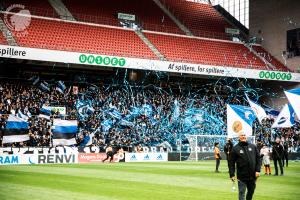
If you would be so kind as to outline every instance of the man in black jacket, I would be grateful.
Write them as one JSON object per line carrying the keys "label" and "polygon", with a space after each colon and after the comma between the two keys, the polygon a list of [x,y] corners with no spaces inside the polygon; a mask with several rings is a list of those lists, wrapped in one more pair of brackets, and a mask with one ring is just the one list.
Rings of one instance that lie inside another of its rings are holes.
{"label": "man in black jacket", "polygon": [[280,143],[280,139],[278,138],[276,138],[276,142],[274,144],[272,148],[272,157],[274,162],[275,172],[274,176],[278,176],[278,170],[277,161],[279,164],[281,175],[283,175],[283,168],[282,164],[283,152],[283,147]]}
{"label": "man in black jacket", "polygon": [[229,164],[230,160],[229,162],[231,156],[231,152],[233,147],[233,142],[232,144],[231,138],[227,138],[227,141],[224,147],[224,151],[226,156],[228,167],[229,170]]}
{"label": "man in black jacket", "polygon": [[283,149],[284,149],[283,153],[283,157],[282,162],[283,167],[286,167],[284,166],[288,167],[288,153],[289,155],[288,150],[289,147],[288,146],[288,141],[286,141],[283,145]]}
{"label": "man in black jacket", "polygon": [[231,157],[229,167],[229,171],[231,180],[235,182],[235,169],[237,169],[237,176],[239,192],[239,200],[245,200],[245,195],[246,189],[247,187],[247,191],[246,200],[251,200],[255,190],[256,184],[256,180],[260,175],[260,156],[257,147],[253,144],[248,143],[246,135],[243,132],[239,134],[239,143],[232,148]]}

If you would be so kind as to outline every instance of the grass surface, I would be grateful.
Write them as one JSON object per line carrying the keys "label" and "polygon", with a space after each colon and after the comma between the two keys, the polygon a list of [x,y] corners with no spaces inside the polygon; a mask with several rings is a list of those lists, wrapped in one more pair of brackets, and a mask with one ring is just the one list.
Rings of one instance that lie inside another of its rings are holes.
{"label": "grass surface", "polygon": [[[226,161],[221,161],[221,173],[218,174],[214,173],[215,161],[201,161],[199,162],[190,162],[142,163],[85,164],[63,165],[28,165],[0,166],[0,199],[24,199],[39,200],[44,199],[48,200],[83,199],[95,200],[97,199],[112,200],[116,199],[133,200],[151,199],[156,200],[161,199],[165,200],[190,199],[214,200],[233,199],[237,199],[237,192],[231,192],[232,184],[228,177]],[[266,176],[262,175],[257,182],[257,187],[253,199],[260,200],[272,199],[273,200],[292,200],[300,199],[300,162],[290,162],[289,168],[285,168],[285,176]]]}

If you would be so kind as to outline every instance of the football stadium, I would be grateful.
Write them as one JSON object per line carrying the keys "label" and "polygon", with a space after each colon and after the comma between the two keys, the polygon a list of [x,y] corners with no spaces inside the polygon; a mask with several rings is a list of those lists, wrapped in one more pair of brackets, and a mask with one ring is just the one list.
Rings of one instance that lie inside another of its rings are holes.
{"label": "football stadium", "polygon": [[297,200],[300,196],[300,5],[296,0],[87,0],[0,0],[0,181],[0,199],[46,199],[103,199],[110,200],[159,199],[163,200],[186,199],[214,200],[218,199]]}

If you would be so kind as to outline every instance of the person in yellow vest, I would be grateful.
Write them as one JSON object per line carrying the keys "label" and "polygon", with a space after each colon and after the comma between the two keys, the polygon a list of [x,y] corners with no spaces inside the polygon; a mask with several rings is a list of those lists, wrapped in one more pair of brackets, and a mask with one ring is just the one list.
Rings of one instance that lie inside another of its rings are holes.
{"label": "person in yellow vest", "polygon": [[217,173],[221,172],[219,170],[220,160],[222,159],[220,154],[219,143],[217,142],[213,145],[215,146],[214,149],[214,153],[216,161],[216,168],[215,172]]}

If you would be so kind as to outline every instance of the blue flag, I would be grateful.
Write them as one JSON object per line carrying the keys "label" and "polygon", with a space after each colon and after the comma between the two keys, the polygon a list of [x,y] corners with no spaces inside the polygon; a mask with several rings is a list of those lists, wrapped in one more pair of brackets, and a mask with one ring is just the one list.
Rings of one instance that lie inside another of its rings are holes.
{"label": "blue flag", "polygon": [[10,114],[6,123],[5,129],[4,132],[3,139],[2,143],[4,144],[7,143],[20,142],[29,140],[28,129],[29,131],[29,125],[27,121],[12,114]]}

